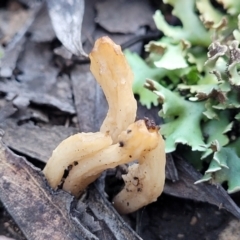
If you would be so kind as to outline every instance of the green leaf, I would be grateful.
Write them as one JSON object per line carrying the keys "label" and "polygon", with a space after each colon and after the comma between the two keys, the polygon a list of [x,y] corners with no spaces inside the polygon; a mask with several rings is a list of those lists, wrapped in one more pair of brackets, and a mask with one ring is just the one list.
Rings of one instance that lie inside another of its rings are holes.
{"label": "green leaf", "polygon": [[166,71],[163,69],[152,68],[148,66],[145,62],[140,56],[135,53],[130,52],[129,50],[125,50],[124,53],[131,68],[132,68],[134,75],[133,91],[134,93],[139,95],[140,99],[139,98],[140,103],[148,108],[150,108],[152,104],[156,106],[158,105],[158,103],[157,96],[153,93],[144,87],[144,84],[146,80],[146,78],[150,78],[155,80],[159,80],[160,79],[164,76],[166,75]]}
{"label": "green leaf", "polygon": [[240,146],[239,148],[240,144],[240,137],[237,138],[237,139],[229,144],[228,147],[232,149],[236,152],[237,156],[240,157]]}
{"label": "green leaf", "polygon": [[222,3],[224,7],[227,11],[229,14],[234,15],[238,14],[240,11],[240,1],[236,0],[218,0],[218,2]]}
{"label": "green leaf", "polygon": [[240,108],[240,103],[238,97],[238,92],[235,90],[231,90],[233,91],[228,92],[226,100],[216,105],[213,105],[213,108],[216,109],[220,110],[229,109]]}
{"label": "green leaf", "polygon": [[198,184],[204,182],[210,181],[212,178],[212,177],[211,173],[205,173],[202,178],[195,182],[194,184]]}
{"label": "green leaf", "polygon": [[187,55],[189,64],[190,63],[196,65],[196,67],[199,73],[203,71],[204,67],[204,65],[207,59],[206,50],[202,47],[193,47],[189,49]]}
{"label": "green leaf", "polygon": [[226,181],[228,184],[228,193],[232,193],[236,192],[240,190],[240,159],[232,148],[226,147],[224,147],[214,154],[214,161],[220,162],[221,167],[222,165],[221,170],[215,171],[213,179],[217,182],[222,183]]}
{"label": "green leaf", "polygon": [[222,183],[227,181],[228,185],[228,193],[232,193],[236,192],[240,190],[240,159],[236,152],[233,148],[229,147],[224,147],[219,149],[219,151],[215,152],[213,158],[213,159],[210,164],[208,169],[203,177],[203,178],[196,182],[197,183],[210,180],[214,182]]}
{"label": "green leaf", "polygon": [[203,151],[206,149],[201,130],[200,123],[203,116],[202,111],[203,113],[204,107],[204,102],[192,102],[185,100],[180,96],[176,93],[169,90],[156,82],[151,80],[147,80],[147,87],[152,90],[159,98],[162,103],[162,109],[159,113],[160,116],[164,118],[166,123],[162,125],[160,130],[165,139],[166,148],[166,152],[171,152],[175,150],[178,143],[185,144],[191,146],[193,151]]}
{"label": "green leaf", "polygon": [[203,112],[204,115],[209,119],[214,119],[218,118],[218,116],[217,112],[213,109],[212,105],[212,101],[209,99],[208,99],[205,104],[206,111]]}
{"label": "green leaf", "polygon": [[220,13],[217,9],[213,7],[209,0],[197,0],[196,3],[196,5],[201,15],[200,14],[200,18],[203,22],[206,28],[211,28],[216,29],[222,26],[223,24],[223,14]]}
{"label": "green leaf", "polygon": [[214,173],[222,169],[219,163],[213,160],[213,162],[212,160],[207,171],[206,170],[206,174]]}
{"label": "green leaf", "polygon": [[239,121],[240,121],[240,112],[237,114],[236,114],[234,118]]}
{"label": "green leaf", "polygon": [[205,158],[210,155],[213,151],[210,147],[212,143],[216,140],[217,140],[220,147],[227,145],[229,143],[229,139],[226,134],[228,132],[232,129],[232,123],[229,123],[229,119],[228,121],[229,116],[228,112],[224,111],[225,112],[220,112],[219,115],[218,119],[213,119],[210,121],[205,122],[203,125],[203,132],[206,137],[207,135],[207,139],[206,143],[209,148],[202,156],[201,159]]}
{"label": "green leaf", "polygon": [[175,40],[185,40],[189,41],[192,45],[198,45],[207,47],[210,43],[210,34],[206,30],[195,12],[195,0],[187,0],[189,1],[183,0],[165,0],[164,3],[167,3],[173,6],[173,10],[172,14],[179,18],[181,20],[183,27],[176,26],[172,26],[167,23],[163,15],[160,10],[156,11],[155,15],[153,17],[157,27],[160,30],[167,36],[172,38]]}
{"label": "green leaf", "polygon": [[236,40],[233,40],[229,47],[230,55],[230,60],[228,68],[229,78],[229,80],[231,84],[239,87],[240,85],[240,76],[238,72],[238,69],[240,65],[240,49],[238,48],[239,44],[240,43]]}
{"label": "green leaf", "polygon": [[234,38],[238,41],[240,42],[240,30],[239,32],[240,28],[240,13],[238,16],[238,29],[235,29],[233,32]]}
{"label": "green leaf", "polygon": [[161,41],[154,41],[148,42],[150,43],[145,46],[146,51],[151,52],[155,52],[159,53],[158,55],[162,57],[159,60],[154,62],[155,66],[159,68],[164,68],[170,70],[189,67],[188,66],[188,64],[185,58],[186,54],[186,50],[181,42],[177,43],[179,44],[174,44],[170,42],[167,38],[162,38]]}

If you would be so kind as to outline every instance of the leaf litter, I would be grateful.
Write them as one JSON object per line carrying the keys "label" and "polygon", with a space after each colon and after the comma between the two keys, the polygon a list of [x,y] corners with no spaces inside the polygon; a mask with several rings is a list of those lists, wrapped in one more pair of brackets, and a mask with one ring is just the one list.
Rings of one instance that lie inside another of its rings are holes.
{"label": "leaf litter", "polygon": [[[6,51],[6,60],[1,62],[6,66],[1,65],[2,77],[0,84],[1,98],[14,103],[11,111],[5,113],[1,112],[1,128],[5,129],[6,134],[2,139],[8,146],[19,154],[45,162],[58,142],[77,131],[77,126],[82,131],[94,130],[98,128],[106,110],[106,105],[101,105],[104,100],[100,89],[96,88],[96,85],[92,78],[88,65],[82,66],[74,66],[74,70],[70,69],[70,78],[66,75],[62,75],[62,70],[55,66],[53,61],[56,56],[51,53],[55,35],[50,26],[47,30],[42,24],[47,24],[50,20],[47,16],[46,8],[42,7],[38,14],[35,14],[33,24],[29,24],[27,28],[31,35],[26,40],[24,35],[12,50],[11,54]],[[21,211],[28,211],[21,203],[21,209],[15,210],[19,202],[6,193],[22,178],[22,191],[16,190],[16,195],[23,196],[22,192],[30,194],[25,200],[37,203],[31,208],[41,210],[50,204],[48,202],[43,208],[42,191],[45,191],[44,196],[49,196],[54,203],[61,211],[65,211],[66,221],[70,229],[77,226],[79,234],[90,234],[85,236],[93,236],[102,240],[104,233],[99,230],[99,226],[105,229],[111,237],[117,232],[116,228],[106,227],[106,221],[123,226],[124,222],[111,207],[107,199],[100,195],[94,186],[90,188],[88,200],[92,198],[92,203],[96,212],[93,217],[89,215],[89,202],[84,201],[70,211],[70,207],[72,200],[70,196],[64,193],[59,193],[60,197],[53,195],[43,181],[40,172],[8,150],[5,146],[1,144],[1,153],[5,152],[5,157],[0,158],[7,170],[15,174],[14,166],[21,171],[10,181],[5,177],[1,178],[1,184],[7,192],[4,194],[2,190],[1,200],[28,239],[33,239],[34,224],[25,226],[26,219],[21,217]],[[174,156],[167,167],[170,171],[165,189],[165,193],[182,198],[193,199],[199,201],[208,202],[227,209],[238,217],[238,209],[235,204],[222,188],[218,189],[211,185],[194,185],[196,171],[185,162],[185,167],[181,167]],[[90,29],[83,37],[83,42],[88,42],[90,48],[97,37],[107,32],[88,20]],[[23,120],[24,124],[19,124],[21,121],[18,114],[21,110],[25,115],[28,109],[32,109],[33,105],[42,111],[42,107],[49,106],[49,112],[43,111],[48,118],[44,118],[42,114],[35,118],[31,115]],[[59,115],[68,115],[65,125],[70,125],[74,128],[66,128],[62,126],[47,126],[51,120]],[[37,179],[39,188],[34,195],[27,187],[24,178]],[[135,35],[137,28],[141,28],[141,24],[134,27],[133,34],[121,35],[111,31],[108,35],[115,35],[117,39],[123,39],[121,43]],[[115,216],[114,218],[101,220],[102,215],[99,211],[99,199],[103,199],[101,207],[109,212],[106,217]],[[75,218],[69,218],[67,214],[72,213],[76,210],[86,218],[85,222]],[[131,239],[140,238],[127,227],[123,234],[133,234]],[[101,4],[96,5],[96,1],[88,1],[100,11],[105,12],[104,8],[100,9]],[[137,115],[144,115],[151,114],[143,107]],[[81,86],[80,79],[84,79],[89,78],[89,84]],[[211,194],[205,196],[197,193],[209,193],[214,187],[217,195]],[[58,217],[58,210],[49,215]],[[68,64],[75,65],[73,58]],[[72,120],[76,113],[77,123]],[[157,115],[153,113],[153,117],[158,121]],[[152,71],[148,69],[151,74],[160,74]],[[101,22],[103,28],[110,29]],[[180,183],[182,191],[177,191]],[[141,34],[146,32],[143,27]],[[96,27],[101,34],[96,33]],[[91,39],[93,31],[95,38]],[[95,229],[89,228],[93,224]],[[33,200],[36,196],[39,201]],[[87,94],[89,101],[85,100]],[[152,27],[152,23],[146,22]],[[124,29],[124,23],[120,27]],[[11,43],[10,37],[7,43]],[[82,50],[78,47],[78,53]],[[94,98],[94,104],[90,104]],[[81,104],[83,100],[87,104]],[[148,213],[148,207],[144,212]],[[144,222],[136,222],[140,225]],[[189,184],[188,178],[192,179]],[[63,221],[61,216],[59,222]],[[75,49],[72,53],[77,53]],[[12,159],[17,162],[12,163]],[[109,3],[106,7],[110,7]]]}

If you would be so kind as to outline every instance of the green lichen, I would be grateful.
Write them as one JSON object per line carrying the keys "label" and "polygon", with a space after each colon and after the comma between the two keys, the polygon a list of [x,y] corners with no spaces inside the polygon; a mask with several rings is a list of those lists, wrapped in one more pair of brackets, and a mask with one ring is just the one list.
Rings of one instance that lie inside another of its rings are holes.
{"label": "green lichen", "polygon": [[157,41],[152,41],[144,48],[149,54],[145,62],[138,56],[128,51],[126,56],[135,74],[135,79],[133,87],[134,92],[140,96],[140,102],[149,108],[153,104],[162,106],[159,114],[164,120],[160,130],[166,141],[166,152],[177,151],[177,146],[186,146],[192,150],[179,152],[187,159],[191,158],[191,163],[199,169],[203,167],[202,162],[208,165],[204,175],[198,182],[210,181],[219,183],[228,182],[228,192],[232,193],[240,190],[240,130],[240,84],[240,50],[239,46],[240,38],[240,15],[236,16],[240,11],[240,1],[230,0],[219,0],[226,12],[220,11],[208,0],[164,0],[163,2],[173,7],[172,14],[180,20],[182,26],[171,26],[165,19],[163,14],[160,10],[155,13],[154,18],[157,28],[163,32],[164,37]]}

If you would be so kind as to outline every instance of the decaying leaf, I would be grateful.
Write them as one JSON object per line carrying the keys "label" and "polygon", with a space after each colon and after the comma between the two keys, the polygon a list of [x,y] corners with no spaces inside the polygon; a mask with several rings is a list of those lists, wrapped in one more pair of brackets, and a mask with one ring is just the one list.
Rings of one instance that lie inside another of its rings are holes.
{"label": "decaying leaf", "polygon": [[51,20],[56,34],[59,39],[63,44],[69,51],[78,56],[87,56],[83,49],[81,39],[81,33],[82,25],[84,10],[84,0],[73,0],[69,1],[61,0],[57,1],[53,0],[49,0],[47,3]]}
{"label": "decaying leaf", "polygon": [[90,71],[90,65],[81,65],[83,66],[78,66],[74,68],[71,72],[71,80],[73,88],[74,102],[76,109],[79,125],[80,132],[95,132],[99,130],[102,123],[106,115],[108,108],[107,102],[105,97],[101,88],[97,83]]}
{"label": "decaying leaf", "polygon": [[[50,239],[57,240],[62,239],[77,240],[88,239],[86,240],[110,239],[108,236],[116,240],[129,239],[140,240],[140,238],[133,230],[128,227],[120,216],[119,216],[105,197],[97,188],[93,186],[85,203],[86,208],[80,208],[84,203],[74,201],[72,196],[67,193],[60,190],[54,193],[47,185],[42,173],[36,168],[31,165],[23,158],[16,155],[12,152],[1,142],[0,145],[0,199],[28,240],[29,239]],[[82,220],[81,213],[84,214],[85,220]],[[87,213],[86,209],[90,210]]]}
{"label": "decaying leaf", "polygon": [[5,79],[0,82],[0,91],[7,94],[6,98],[9,100],[13,100],[15,105],[21,108],[27,107],[31,101],[39,105],[46,105],[54,107],[71,114],[76,113],[73,104],[72,93],[70,84],[70,80],[67,75],[64,75],[57,77],[59,71],[52,61],[52,54],[49,50],[50,43],[35,43],[28,40],[27,47],[22,54],[21,59],[17,63],[17,67],[22,72],[17,75],[18,82],[14,79]]}
{"label": "decaying leaf", "polygon": [[223,208],[232,213],[235,217],[240,218],[240,210],[238,206],[234,202],[224,189],[219,185],[215,186],[208,183],[194,184],[198,179],[202,178],[202,175],[191,166],[191,165],[181,158],[177,158],[175,162],[176,162],[176,166],[178,170],[179,177],[179,181],[173,182],[167,180],[164,189],[164,193],[174,196],[189,199],[194,199],[192,200],[207,202],[211,204],[215,205],[220,208]]}
{"label": "decaying leaf", "polygon": [[69,211],[72,200],[72,197],[66,193],[62,192],[58,192],[58,194],[53,195],[44,180],[43,175],[39,170],[27,163],[25,159],[14,154],[1,143],[0,148],[0,198],[24,234],[29,239],[77,239],[91,239],[92,235],[90,232],[85,229],[79,229],[76,222],[69,217]]}
{"label": "decaying leaf", "polygon": [[16,46],[9,50],[6,50],[3,55],[3,56],[0,60],[0,76],[3,77],[11,77],[16,66],[17,61],[20,53],[21,52],[24,45],[26,39],[24,38],[22,38],[22,39]]}
{"label": "decaying leaf", "polygon": [[29,30],[29,31],[31,34],[31,40],[37,42],[47,42],[52,41],[55,37],[56,36],[52,26],[51,21],[49,16],[48,11],[46,4],[46,2],[44,2],[41,7],[37,14],[35,19]]}
{"label": "decaying leaf", "polygon": [[24,155],[40,161],[45,163],[50,156],[52,151],[62,140],[71,135],[77,132],[77,129],[71,128],[66,128],[62,126],[55,126],[51,128],[35,126],[31,124],[26,124],[19,126],[14,121],[6,120],[0,124],[0,126],[5,132],[3,139],[6,145],[12,149]]}
{"label": "decaying leaf", "polygon": [[[148,1],[142,0],[135,0],[127,1],[129,0],[115,1],[109,0],[105,1],[96,3],[97,15],[96,21],[99,24],[109,32],[116,33],[134,33],[140,28],[144,26],[150,26],[152,29],[155,28],[154,23],[152,19],[153,11]],[[124,20],[122,19],[124,15]],[[111,19],[111,21],[108,20]]]}

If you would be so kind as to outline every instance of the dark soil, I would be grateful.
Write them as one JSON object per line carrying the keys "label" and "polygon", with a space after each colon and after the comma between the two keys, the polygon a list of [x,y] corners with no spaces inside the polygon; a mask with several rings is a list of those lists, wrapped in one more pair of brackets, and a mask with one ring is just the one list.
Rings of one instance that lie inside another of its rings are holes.
{"label": "dark soil", "polygon": [[[194,240],[192,239],[210,240],[214,240],[218,239],[218,235],[221,233],[228,223],[233,217],[228,213],[224,210],[220,210],[216,207],[205,203],[201,203],[172,197],[164,195],[155,203],[150,205],[148,210],[145,214],[144,210],[142,216],[143,221],[142,230],[141,236],[145,239],[173,240],[175,239]],[[147,227],[143,227],[146,225]]]}

